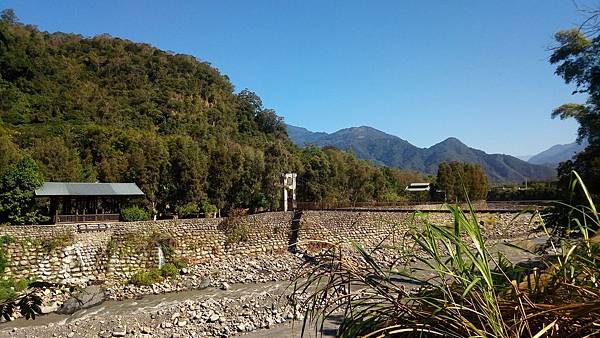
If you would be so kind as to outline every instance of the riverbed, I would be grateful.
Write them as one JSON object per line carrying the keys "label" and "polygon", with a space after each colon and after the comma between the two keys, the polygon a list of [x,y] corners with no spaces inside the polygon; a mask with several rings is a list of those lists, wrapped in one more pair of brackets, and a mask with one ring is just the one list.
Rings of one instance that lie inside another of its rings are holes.
{"label": "riverbed", "polygon": [[[134,299],[108,300],[99,305],[78,311],[72,315],[46,314],[33,320],[18,319],[11,322],[0,324],[0,337],[156,337],[191,337],[244,335],[248,337],[299,337],[301,333],[303,314],[289,306],[286,296],[294,289],[289,280],[258,283],[234,283],[224,289],[217,287],[140,296]],[[491,247],[492,252],[502,251],[512,263],[528,259],[532,256],[499,242]],[[335,336],[335,331],[340,319],[334,316],[325,323],[325,336]],[[524,246],[535,246],[545,242],[544,236],[516,242]],[[311,337],[317,336],[314,326],[309,326],[304,336]]]}

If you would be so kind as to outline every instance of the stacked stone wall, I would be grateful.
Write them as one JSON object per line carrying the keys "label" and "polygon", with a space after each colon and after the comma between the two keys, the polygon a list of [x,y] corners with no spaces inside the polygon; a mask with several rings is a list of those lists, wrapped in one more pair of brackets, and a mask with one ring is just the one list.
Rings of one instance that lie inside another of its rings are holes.
{"label": "stacked stone wall", "polygon": [[[140,269],[146,269],[158,266],[158,247],[162,247],[161,241],[168,241],[172,246],[167,258],[184,260],[193,265],[200,264],[225,257],[246,257],[286,253],[291,236],[293,212],[270,212],[237,219],[244,227],[243,239],[232,239],[225,219],[187,219],[106,224],[93,230],[88,227],[73,225],[41,226],[10,226],[0,227],[1,247],[6,263],[4,278],[29,278],[67,284],[87,283],[96,280],[124,280]],[[302,216],[297,234],[299,249],[308,251],[319,249],[323,242],[336,243],[354,241],[366,247],[371,247],[383,242],[403,245],[414,214],[403,212],[354,212],[332,211],[305,211]],[[514,214],[485,215],[481,216],[483,226],[493,235],[514,235],[514,231],[522,231],[523,227],[512,227]],[[433,222],[452,224],[451,214],[430,214],[430,218]]]}
{"label": "stacked stone wall", "polygon": [[300,225],[299,238],[300,247],[309,250],[313,248],[317,249],[321,246],[319,242],[328,243],[336,243],[353,241],[367,247],[371,247],[385,241],[389,243],[401,240],[406,234],[408,228],[407,223],[412,214],[405,212],[366,212],[322,211],[306,211],[303,215]]}
{"label": "stacked stone wall", "polygon": [[25,278],[70,284],[86,283],[97,279],[126,278],[139,270],[158,266],[158,240],[166,238],[173,243],[173,251],[170,255],[186,261],[191,264],[197,264],[227,256],[253,256],[261,254],[282,253],[287,249],[288,233],[293,213],[274,212],[248,216],[240,219],[245,228],[245,239],[234,242],[228,241],[227,229],[222,228],[225,219],[187,219],[156,221],[117,223],[108,224],[95,230],[81,230],[77,225],[35,226],[8,226],[0,228],[0,236],[6,236],[3,250],[7,263],[4,273],[5,278],[21,279]]}

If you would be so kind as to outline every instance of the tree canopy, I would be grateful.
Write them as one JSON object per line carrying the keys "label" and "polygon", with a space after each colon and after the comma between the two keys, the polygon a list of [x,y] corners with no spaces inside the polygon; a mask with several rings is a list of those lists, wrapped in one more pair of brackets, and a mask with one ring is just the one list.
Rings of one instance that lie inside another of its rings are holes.
{"label": "tree canopy", "polygon": [[566,83],[575,85],[576,89],[573,93],[586,94],[587,98],[585,104],[573,103],[566,103],[555,109],[552,114],[553,118],[558,117],[562,119],[573,118],[579,123],[578,136],[578,143],[587,140],[589,144],[585,151],[577,155],[574,160],[562,163],[559,167],[559,173],[563,188],[567,186],[570,179],[570,172],[574,170],[578,171],[592,192],[596,194],[600,193],[600,37],[597,29],[591,29],[592,35],[588,37],[582,28],[559,31],[555,36],[558,45],[554,50],[549,61],[556,66],[556,74],[563,78]]}
{"label": "tree canopy", "polygon": [[440,191],[448,202],[462,201],[466,201],[467,196],[471,201],[481,200],[485,200],[488,192],[488,180],[483,169],[480,165],[467,163],[455,162],[449,163],[440,163],[436,181],[435,190]]}
{"label": "tree canopy", "polygon": [[30,157],[26,156],[5,170],[0,177],[0,208],[0,223],[23,224],[34,224],[45,219],[40,214],[34,200],[34,190],[40,187],[43,183],[43,178],[36,163]]}

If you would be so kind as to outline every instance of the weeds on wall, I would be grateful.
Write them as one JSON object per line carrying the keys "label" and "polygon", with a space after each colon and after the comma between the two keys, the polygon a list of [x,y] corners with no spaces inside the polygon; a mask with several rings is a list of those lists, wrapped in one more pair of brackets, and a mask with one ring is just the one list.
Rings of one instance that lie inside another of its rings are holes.
{"label": "weeds on wall", "polygon": [[0,236],[0,275],[2,275],[3,274],[5,269],[8,264],[8,260],[6,251],[6,247],[7,245],[15,242],[16,241],[14,237],[10,235],[6,235]]}
{"label": "weeds on wall", "polygon": [[158,231],[155,231],[149,235],[147,241],[147,249],[150,251],[154,251],[158,247],[160,247],[166,259],[168,260],[173,257],[174,257],[174,253],[176,248],[177,243],[176,239],[172,236],[170,234]]}
{"label": "weeds on wall", "polygon": [[343,255],[337,244],[318,254],[314,263],[306,268],[296,281],[294,290],[296,294],[307,294],[300,302],[307,309],[303,327],[303,334],[308,321],[316,322],[318,329],[328,316],[338,312],[343,318],[337,333],[341,337],[380,337],[384,336],[407,337],[580,337],[600,334],[600,244],[594,231],[600,224],[596,207],[579,176],[576,174],[572,188],[579,187],[588,198],[588,206],[570,206],[571,216],[579,234],[578,238],[550,237],[548,254],[540,257],[542,268],[532,269],[515,266],[504,257],[492,255],[483,237],[478,219],[471,206],[466,213],[456,206],[449,207],[454,219],[454,228],[448,228],[425,222],[410,233],[416,247],[406,252],[398,248],[399,254],[415,262],[410,266],[398,267],[384,265],[375,260],[371,252],[354,243],[355,255]]}
{"label": "weeds on wall", "polygon": [[18,242],[12,235],[4,235],[0,237],[0,316],[6,320],[10,320],[17,310],[25,319],[35,319],[36,316],[42,313],[40,306],[42,305],[42,299],[39,295],[40,290],[49,286],[50,284],[42,282],[37,282],[30,279],[13,279],[4,277],[4,271],[8,264],[8,260],[6,252],[6,246]]}
{"label": "weeds on wall", "polygon": [[218,229],[224,232],[226,237],[225,240],[225,245],[229,247],[234,244],[248,241],[250,232],[250,226],[244,210],[240,209],[234,209],[227,218],[223,219],[219,225]]}
{"label": "weeds on wall", "polygon": [[74,241],[74,235],[70,232],[66,232],[48,239],[39,240],[37,244],[41,245],[42,248],[47,252],[51,252],[57,249],[67,247],[65,246],[71,245]]}
{"label": "weeds on wall", "polygon": [[174,278],[180,275],[180,267],[173,263],[167,263],[160,268],[145,269],[139,270],[130,277],[129,282],[131,284],[139,286],[148,286],[162,281],[166,278]]}

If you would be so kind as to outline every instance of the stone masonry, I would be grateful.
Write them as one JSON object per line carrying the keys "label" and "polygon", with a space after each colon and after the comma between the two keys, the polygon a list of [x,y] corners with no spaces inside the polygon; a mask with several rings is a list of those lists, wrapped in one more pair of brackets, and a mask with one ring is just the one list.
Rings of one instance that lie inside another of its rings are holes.
{"label": "stone masonry", "polygon": [[[202,264],[221,257],[245,257],[286,253],[289,243],[293,212],[271,212],[243,217],[244,240],[231,241],[228,228],[224,228],[225,219],[189,219],[120,223],[111,223],[93,230],[72,225],[42,226],[6,226],[0,228],[0,236],[8,238],[2,248],[7,263],[3,278],[28,278],[66,284],[83,284],[98,280],[110,280],[123,281],[140,269],[146,269],[158,266],[158,251],[161,241],[170,241],[173,250],[168,255],[187,261],[191,265]],[[300,249],[318,248],[322,242],[342,242],[355,241],[366,246],[375,245],[383,240],[404,241],[409,224],[413,223],[412,214],[403,212],[353,212],[331,211],[305,211],[302,216],[297,236]],[[493,234],[509,229],[505,224],[513,221],[512,214],[481,215],[483,227],[491,229]],[[450,214],[431,214],[432,219],[438,222],[450,222]]]}

